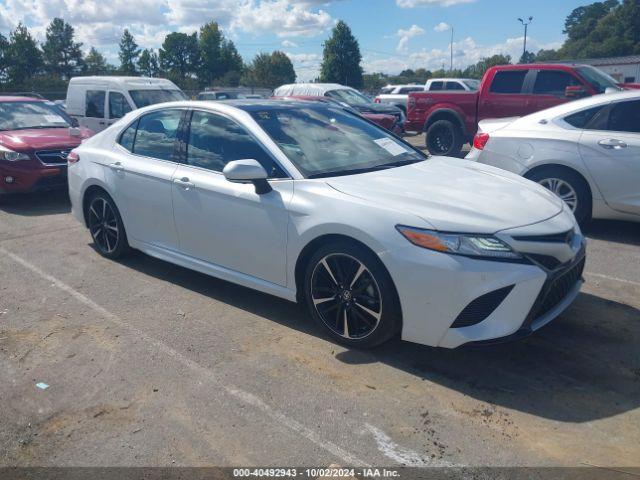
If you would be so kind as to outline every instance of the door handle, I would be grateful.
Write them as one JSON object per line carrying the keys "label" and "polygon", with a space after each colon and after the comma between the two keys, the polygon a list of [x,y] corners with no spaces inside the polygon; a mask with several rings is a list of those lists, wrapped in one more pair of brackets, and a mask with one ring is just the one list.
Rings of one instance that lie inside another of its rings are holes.
{"label": "door handle", "polygon": [[627,144],[624,142],[620,140],[616,139],[606,139],[604,140],[600,140],[598,143],[600,146],[606,149],[613,149],[617,150],[625,148],[627,148]]}
{"label": "door handle", "polygon": [[110,163],[109,166],[110,168],[115,171],[121,172],[125,170],[123,164],[122,166],[121,162]]}
{"label": "door handle", "polygon": [[177,178],[173,180],[173,183],[181,187],[185,190],[188,190],[195,187],[195,185],[191,182],[190,182],[188,177],[183,177],[179,179]]}

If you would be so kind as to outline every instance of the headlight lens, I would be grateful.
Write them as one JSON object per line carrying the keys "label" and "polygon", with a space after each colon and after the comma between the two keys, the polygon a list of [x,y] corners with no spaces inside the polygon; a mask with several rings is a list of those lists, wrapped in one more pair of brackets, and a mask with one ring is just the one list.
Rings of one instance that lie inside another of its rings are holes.
{"label": "headlight lens", "polygon": [[453,254],[494,259],[519,259],[523,257],[520,254],[512,250],[511,247],[499,239],[489,235],[460,234],[444,233],[429,230],[404,226],[396,226],[397,230],[408,240],[415,245],[427,249]]}
{"label": "headlight lens", "polygon": [[9,150],[0,151],[0,159],[12,162],[26,160],[30,159],[29,155]]}

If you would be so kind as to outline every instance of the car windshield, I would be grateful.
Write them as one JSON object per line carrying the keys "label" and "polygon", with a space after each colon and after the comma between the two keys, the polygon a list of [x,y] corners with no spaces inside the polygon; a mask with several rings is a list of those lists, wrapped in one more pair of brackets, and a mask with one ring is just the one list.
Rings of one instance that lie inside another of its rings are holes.
{"label": "car windshield", "polygon": [[158,89],[160,90],[130,90],[129,92],[137,108],[141,108],[150,105],[166,102],[186,100],[188,98],[185,93],[180,90]]}
{"label": "car windshield", "polygon": [[426,160],[425,155],[382,129],[337,107],[295,106],[297,107],[272,107],[250,112],[252,116],[304,176],[308,178],[314,178],[353,174],[405,165]]}
{"label": "car windshield", "polygon": [[468,79],[467,79],[462,81],[469,89],[474,91],[479,89],[480,84],[480,80]]}
{"label": "car windshield", "polygon": [[21,102],[0,102],[0,130],[4,131],[11,130],[19,130],[39,128],[67,128],[71,126],[71,121],[69,117],[59,109],[46,102],[40,101],[34,101],[32,102],[25,101]]}
{"label": "car windshield", "polygon": [[584,67],[578,67],[577,72],[599,93],[605,93],[607,88],[611,88],[617,90],[623,90],[618,85],[615,79],[601,71],[591,66],[586,66]]}
{"label": "car windshield", "polygon": [[336,90],[327,91],[326,95],[339,101],[344,102],[350,105],[367,105],[372,103],[371,99],[360,93],[355,90],[349,89],[336,89]]}
{"label": "car windshield", "polygon": [[380,89],[380,94],[391,94],[395,88],[396,87],[384,87]]}

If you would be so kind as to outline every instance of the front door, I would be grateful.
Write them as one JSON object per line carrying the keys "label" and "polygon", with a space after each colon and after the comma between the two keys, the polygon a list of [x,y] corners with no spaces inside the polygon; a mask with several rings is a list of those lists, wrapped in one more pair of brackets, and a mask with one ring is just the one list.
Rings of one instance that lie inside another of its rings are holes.
{"label": "front door", "polygon": [[95,87],[97,88],[86,90],[85,95],[85,112],[81,124],[96,133],[100,132],[106,128],[106,88]]}
{"label": "front door", "polygon": [[[288,221],[287,205],[293,194],[293,184],[261,144],[243,127],[233,119],[214,113],[196,110],[192,114],[188,131],[185,136],[187,140],[185,156],[186,162],[178,167],[174,175],[173,194],[173,205],[175,222],[179,238],[181,252],[211,264],[282,286],[286,285],[286,245]],[[242,159],[255,159],[263,165],[269,174],[273,191],[259,195],[252,184],[241,184],[229,182],[221,172],[228,162]]]}
{"label": "front door", "polygon": [[618,102],[611,104],[605,130],[585,130],[582,135],[580,143],[580,151],[586,165],[595,181],[607,204],[614,209],[622,212],[640,215],[640,100]]}

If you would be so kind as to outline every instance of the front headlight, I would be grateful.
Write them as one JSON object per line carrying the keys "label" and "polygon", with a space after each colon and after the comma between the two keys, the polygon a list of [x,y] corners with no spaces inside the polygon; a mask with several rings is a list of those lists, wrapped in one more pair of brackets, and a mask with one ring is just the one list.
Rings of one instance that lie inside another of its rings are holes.
{"label": "front headlight", "polygon": [[405,238],[415,245],[423,248],[453,254],[494,259],[519,259],[523,257],[520,254],[512,250],[510,246],[494,236],[486,235],[443,233],[430,230],[404,226],[396,226],[396,228]]}
{"label": "front headlight", "polygon": [[10,150],[0,150],[0,160],[4,160],[12,162],[26,160],[30,159],[29,155],[23,153],[17,152]]}

